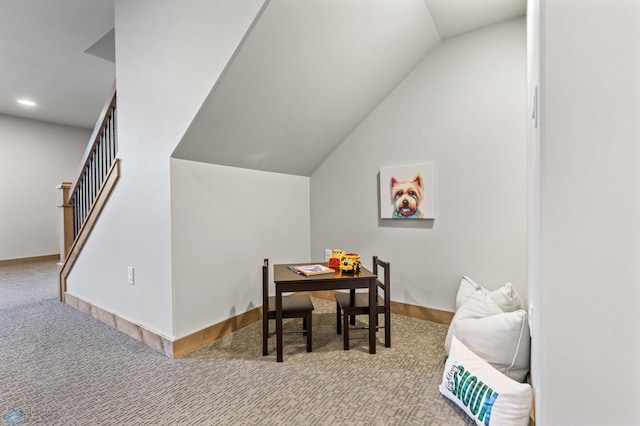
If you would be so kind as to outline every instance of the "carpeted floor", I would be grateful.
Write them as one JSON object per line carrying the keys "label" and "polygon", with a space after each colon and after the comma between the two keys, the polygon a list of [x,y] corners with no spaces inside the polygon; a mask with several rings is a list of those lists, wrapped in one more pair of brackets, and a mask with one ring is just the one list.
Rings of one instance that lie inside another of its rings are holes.
{"label": "carpeted floor", "polygon": [[335,306],[333,302],[314,298],[314,353],[306,353],[302,335],[285,335],[285,363],[275,363],[275,338],[270,338],[270,356],[262,357],[261,323],[257,322],[181,359],[169,359],[135,340],[56,300],[56,266],[53,261],[0,268],[0,423],[19,425],[401,425],[473,425],[461,410],[440,395],[438,388],[442,375],[446,326],[392,315],[392,348],[384,348],[384,333],[379,333],[377,355],[369,355],[366,331],[352,332],[351,351],[342,351],[341,336],[335,335]]}

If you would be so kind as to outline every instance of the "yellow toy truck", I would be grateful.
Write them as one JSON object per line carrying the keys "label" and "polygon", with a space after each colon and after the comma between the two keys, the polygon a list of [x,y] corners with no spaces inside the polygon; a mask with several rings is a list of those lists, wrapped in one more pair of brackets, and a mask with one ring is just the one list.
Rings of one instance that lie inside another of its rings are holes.
{"label": "yellow toy truck", "polygon": [[340,268],[342,272],[356,273],[360,272],[361,266],[359,259],[360,255],[353,253],[348,253],[343,256],[340,264]]}

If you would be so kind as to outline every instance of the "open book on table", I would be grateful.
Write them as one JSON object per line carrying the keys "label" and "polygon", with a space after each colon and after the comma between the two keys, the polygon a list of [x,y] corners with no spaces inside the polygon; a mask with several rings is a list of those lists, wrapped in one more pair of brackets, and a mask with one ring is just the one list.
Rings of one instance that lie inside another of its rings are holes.
{"label": "open book on table", "polygon": [[333,273],[336,271],[335,270],[324,265],[320,264],[312,264],[308,265],[294,265],[288,266],[289,269],[299,274],[307,276],[324,274]]}

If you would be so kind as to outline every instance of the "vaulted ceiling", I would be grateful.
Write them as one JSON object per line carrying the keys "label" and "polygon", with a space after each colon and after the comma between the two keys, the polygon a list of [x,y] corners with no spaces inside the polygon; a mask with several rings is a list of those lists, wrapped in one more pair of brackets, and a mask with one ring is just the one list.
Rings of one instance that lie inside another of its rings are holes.
{"label": "vaulted ceiling", "polygon": [[190,128],[174,153],[174,157],[237,167],[308,176],[330,155],[361,122],[428,53],[443,40],[492,24],[524,15],[527,0],[354,0],[337,2],[310,0],[271,0],[221,78],[213,89]]}
{"label": "vaulted ceiling", "polygon": [[[525,14],[526,0],[342,0],[270,0],[248,37],[209,96],[196,119],[174,153],[176,157],[229,165],[307,175],[355,128],[431,49],[444,39]],[[0,113],[92,129],[115,77],[113,30],[114,25],[113,0],[2,0],[0,19]],[[31,108],[15,103],[18,98],[32,99],[39,104]],[[296,155],[301,161],[289,161],[286,152]]]}

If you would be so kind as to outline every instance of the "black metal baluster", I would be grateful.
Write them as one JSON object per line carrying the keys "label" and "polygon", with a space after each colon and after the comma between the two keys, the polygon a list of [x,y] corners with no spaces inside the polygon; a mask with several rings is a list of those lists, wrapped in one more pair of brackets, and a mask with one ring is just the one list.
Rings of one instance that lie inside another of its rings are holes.
{"label": "black metal baluster", "polygon": [[78,236],[100,191],[106,180],[109,171],[117,155],[117,111],[114,97],[114,102],[110,108],[100,133],[90,153],[83,170],[79,177],[73,192],[70,196],[70,201],[72,208],[74,239]]}

